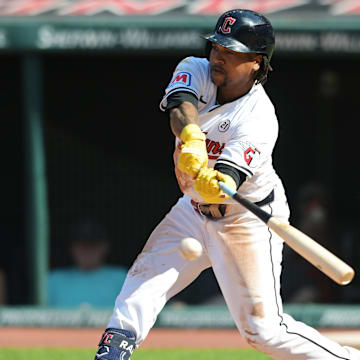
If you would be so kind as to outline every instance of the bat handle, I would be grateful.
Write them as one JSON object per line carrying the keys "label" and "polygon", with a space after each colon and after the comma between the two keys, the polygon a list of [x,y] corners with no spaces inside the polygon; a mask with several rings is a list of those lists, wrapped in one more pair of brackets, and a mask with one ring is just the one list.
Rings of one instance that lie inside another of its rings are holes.
{"label": "bat handle", "polygon": [[262,221],[267,224],[267,223],[271,217],[271,215],[270,214],[266,212],[258,206],[247,199],[239,195],[236,190],[231,189],[229,186],[224,183],[220,181],[219,182],[219,187],[227,194],[234,199],[243,206],[254,214]]}
{"label": "bat handle", "polygon": [[236,194],[236,191],[232,189],[223,182],[221,181],[218,182],[220,189],[221,187],[221,190],[225,192],[227,194],[232,197]]}

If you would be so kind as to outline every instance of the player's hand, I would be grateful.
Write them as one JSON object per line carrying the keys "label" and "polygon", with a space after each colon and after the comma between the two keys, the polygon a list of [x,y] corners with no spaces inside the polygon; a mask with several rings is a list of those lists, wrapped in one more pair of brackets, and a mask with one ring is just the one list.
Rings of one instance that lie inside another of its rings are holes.
{"label": "player's hand", "polygon": [[183,143],[179,156],[177,165],[180,170],[186,173],[195,178],[202,167],[206,167],[208,162],[208,157],[206,147],[205,138],[206,140],[205,134],[201,132],[201,130],[198,125],[194,124],[189,124],[184,127],[181,133],[180,137]]}
{"label": "player's hand", "polygon": [[219,186],[218,181],[222,181],[232,189],[236,190],[236,184],[234,180],[231,176],[224,174],[218,171],[211,168],[203,167],[205,168],[201,168],[195,180],[194,188],[200,195],[203,200],[208,203],[221,203],[230,197],[222,191]]}

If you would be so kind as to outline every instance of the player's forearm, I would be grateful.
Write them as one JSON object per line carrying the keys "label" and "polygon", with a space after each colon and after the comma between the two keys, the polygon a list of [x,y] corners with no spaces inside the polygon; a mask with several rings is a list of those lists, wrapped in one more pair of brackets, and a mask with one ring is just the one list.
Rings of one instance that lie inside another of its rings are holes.
{"label": "player's forearm", "polygon": [[170,116],[170,124],[172,131],[174,135],[180,138],[180,134],[185,126],[192,123],[199,125],[198,112],[196,108],[192,103],[186,101],[178,106],[169,110]]}

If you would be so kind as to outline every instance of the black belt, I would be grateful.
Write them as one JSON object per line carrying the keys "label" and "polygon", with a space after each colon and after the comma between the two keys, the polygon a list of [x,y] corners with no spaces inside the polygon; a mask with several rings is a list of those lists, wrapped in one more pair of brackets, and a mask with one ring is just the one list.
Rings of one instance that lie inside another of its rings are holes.
{"label": "black belt", "polygon": [[[217,219],[225,216],[228,205],[224,204],[204,204],[198,203],[193,200],[191,200],[191,204],[193,205],[194,210],[198,212],[198,213],[211,219]],[[267,197],[260,201],[253,203],[256,205],[260,207],[264,206],[270,203],[274,200],[274,190],[272,190]]]}

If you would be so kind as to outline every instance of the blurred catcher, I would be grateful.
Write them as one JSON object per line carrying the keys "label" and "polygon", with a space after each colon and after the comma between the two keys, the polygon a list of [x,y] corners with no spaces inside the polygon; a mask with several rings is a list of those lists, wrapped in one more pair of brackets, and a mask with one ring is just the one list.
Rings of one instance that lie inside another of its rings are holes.
{"label": "blurred catcher", "polygon": [[[355,349],[343,347],[324,337],[317,331],[283,313],[280,291],[280,279],[283,241],[264,224],[219,189],[218,180],[222,181],[248,199],[284,221],[290,216],[282,183],[272,165],[272,152],[278,136],[278,123],[274,108],[262,85],[267,79],[275,42],[272,26],[264,16],[250,10],[231,10],[220,16],[213,33],[207,36],[206,58],[187,57],[178,64],[160,105],[161,109],[169,113],[171,129],[176,138],[174,157],[176,174],[180,188],[184,194],[156,228],[130,270],[115,305],[114,311],[101,341],[95,358],[106,360],[128,360],[133,350],[141,344],[154,324],[159,313],[168,300],[190,284],[205,268],[212,267],[229,309],[239,331],[250,345],[276,359],[311,359],[315,360],[360,359],[360,353]],[[177,250],[180,241],[188,236],[200,241],[204,250],[200,258],[190,262],[181,257]]]}

